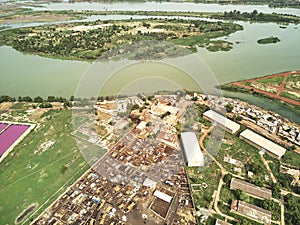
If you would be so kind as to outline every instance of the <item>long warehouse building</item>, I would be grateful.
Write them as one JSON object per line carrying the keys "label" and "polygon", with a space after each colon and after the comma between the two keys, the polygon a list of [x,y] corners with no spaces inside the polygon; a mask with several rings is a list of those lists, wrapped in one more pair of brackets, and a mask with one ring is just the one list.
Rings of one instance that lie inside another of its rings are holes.
{"label": "long warehouse building", "polygon": [[275,157],[280,158],[285,154],[286,150],[286,149],[271,141],[252,131],[248,129],[247,129],[240,134],[240,138],[243,140],[244,140],[255,147],[259,149],[263,149],[265,150],[272,155],[277,156]]}
{"label": "long warehouse building", "polygon": [[259,187],[247,182],[236,178],[232,178],[230,185],[230,189],[239,189],[245,191],[245,192],[258,197],[266,199],[272,199],[272,192],[270,189],[262,188],[264,187]]}
{"label": "long warehouse building", "polygon": [[181,134],[181,144],[183,149],[184,157],[188,167],[195,167],[204,166],[204,158],[199,145],[197,138],[195,133],[191,132],[184,132],[182,133]]}
{"label": "long warehouse building", "polygon": [[237,123],[218,113],[212,110],[207,110],[203,115],[204,118],[216,123],[217,123],[217,125],[221,127],[227,131],[233,134],[237,132],[240,128],[240,125]]}

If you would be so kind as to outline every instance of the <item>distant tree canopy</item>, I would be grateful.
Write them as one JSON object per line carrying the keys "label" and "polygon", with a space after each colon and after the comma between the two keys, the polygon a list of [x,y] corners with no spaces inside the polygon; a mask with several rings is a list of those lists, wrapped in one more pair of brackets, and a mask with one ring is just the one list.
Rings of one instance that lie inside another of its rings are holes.
{"label": "distant tree canopy", "polygon": [[227,112],[232,112],[234,107],[232,106],[234,105],[228,104],[225,106]]}
{"label": "distant tree canopy", "polygon": [[14,102],[15,100],[15,98],[9,96],[3,95],[1,96],[0,97],[0,103],[5,102]]}

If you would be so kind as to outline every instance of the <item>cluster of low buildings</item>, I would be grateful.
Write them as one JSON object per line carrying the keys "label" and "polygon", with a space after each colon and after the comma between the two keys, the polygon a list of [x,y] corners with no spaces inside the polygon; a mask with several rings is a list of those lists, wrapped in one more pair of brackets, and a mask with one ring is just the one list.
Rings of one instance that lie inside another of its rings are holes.
{"label": "cluster of low buildings", "polygon": [[[125,224],[133,219],[141,224],[146,221],[164,221],[168,224],[196,224],[195,211],[186,173],[184,166],[181,162],[181,149],[185,164],[189,167],[200,167],[204,165],[204,157],[195,132],[181,132],[179,141],[175,126],[179,123],[187,108],[193,103],[191,99],[197,97],[199,101],[206,102],[209,96],[194,93],[194,96],[186,95],[179,99],[177,95],[155,96],[151,99],[134,97],[112,101],[99,102],[95,106],[95,110],[109,116],[107,121],[101,121],[101,125],[105,126],[108,132],[104,139],[97,138],[95,133],[90,133],[88,126],[82,126],[77,129],[86,136],[92,136],[88,141],[101,147],[104,140],[108,151],[93,167],[39,217],[33,224],[79,224],[83,222],[92,225],[105,224]],[[247,108],[233,100],[227,100],[222,104],[214,104],[214,110],[209,110],[204,113],[203,117],[232,134],[237,134],[242,126],[217,111],[218,106],[222,112],[227,103],[233,104],[233,114],[237,115],[264,128],[270,132],[286,137],[295,136],[294,141],[299,139],[299,131],[296,126],[291,128],[275,115],[262,112],[256,109]],[[240,138],[261,150],[280,158],[285,154],[286,149],[248,129],[240,133]],[[234,212],[262,223],[271,224],[271,212],[239,200],[233,200],[231,208]],[[257,198],[266,199],[272,199],[272,192],[265,188],[261,188],[239,179],[233,178],[230,185],[230,189],[239,189]],[[224,156],[224,162],[234,165],[237,170],[241,170],[242,164],[239,160]],[[230,224],[217,218],[216,224],[221,225]],[[133,105],[137,105],[136,109],[128,109]],[[135,220],[132,215],[139,216],[139,220]],[[123,118],[120,113],[126,114]],[[213,102],[218,101],[217,97]]]}
{"label": "cluster of low buildings", "polygon": [[293,143],[298,144],[296,145],[300,146],[300,128],[293,125],[283,124],[279,127],[278,131],[278,135],[287,139]]}
{"label": "cluster of low buildings", "polygon": [[264,129],[270,133],[274,134],[287,139],[291,142],[299,146],[300,146],[300,128],[291,122],[285,120],[279,115],[272,112],[267,112],[256,107],[255,106],[249,107],[249,105],[242,104],[236,100],[229,100],[225,102],[232,104],[233,108],[232,113],[240,116],[245,120],[256,124]]}

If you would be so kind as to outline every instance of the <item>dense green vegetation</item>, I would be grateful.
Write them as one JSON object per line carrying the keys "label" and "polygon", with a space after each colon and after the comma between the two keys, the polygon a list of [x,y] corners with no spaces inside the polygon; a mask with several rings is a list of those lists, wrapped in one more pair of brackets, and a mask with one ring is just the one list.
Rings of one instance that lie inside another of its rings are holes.
{"label": "dense green vegetation", "polygon": [[204,182],[208,185],[206,189],[201,186],[197,186],[194,190],[198,190],[192,192],[193,197],[196,210],[198,210],[203,207],[206,208],[211,208],[211,203],[213,199],[212,195],[213,197],[214,190],[217,190],[219,179],[220,181],[221,174],[218,167],[216,163],[213,163],[207,167],[205,170],[201,171],[197,168],[187,168],[187,172],[189,177],[189,183],[191,184],[195,184],[200,185]]}
{"label": "dense green vegetation", "polygon": [[291,194],[289,194],[285,196],[285,224],[288,225],[292,225],[299,224],[300,222],[300,198],[298,198],[295,196]]}
{"label": "dense green vegetation", "polygon": [[240,20],[244,21],[261,22],[266,22],[285,23],[294,23],[298,24],[300,22],[300,18],[296,16],[290,15],[271,13],[273,14],[267,14],[256,11],[258,10],[254,10],[251,12],[241,12],[237,10],[232,10],[234,11],[226,12],[222,13],[224,14],[214,15],[211,17],[221,19]]}
{"label": "dense green vegetation", "polygon": [[[174,20],[162,19],[150,19],[146,20],[112,21],[99,22],[81,23],[24,28],[9,30],[0,33],[0,44],[11,46],[19,51],[26,52],[53,57],[59,57],[69,59],[78,59],[89,60],[96,59],[102,54],[110,50],[127,43],[133,43],[150,40],[169,41],[189,48],[195,51],[195,45],[206,46],[214,46],[212,50],[228,50],[229,44],[218,41],[211,44],[211,38],[221,37],[242,29],[240,25],[230,23],[184,20],[178,19]],[[143,56],[137,55],[138,59]]]}
{"label": "dense green vegetation", "polygon": [[268,44],[280,42],[280,39],[277,37],[275,37],[271,36],[273,37],[262,38],[264,39],[260,39],[256,42],[259,44]]}
{"label": "dense green vegetation", "polygon": [[284,80],[284,76],[276,76],[278,77],[269,78],[265,78],[257,79],[256,82],[270,85],[279,86]]}

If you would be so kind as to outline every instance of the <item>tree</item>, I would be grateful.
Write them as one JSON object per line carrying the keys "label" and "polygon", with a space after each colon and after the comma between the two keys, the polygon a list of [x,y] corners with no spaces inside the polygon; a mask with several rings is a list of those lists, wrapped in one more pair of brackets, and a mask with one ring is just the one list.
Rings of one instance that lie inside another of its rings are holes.
{"label": "tree", "polygon": [[262,204],[262,207],[267,210],[272,211],[274,211],[276,206],[275,203],[274,201],[273,203],[273,201],[269,199],[265,199]]}
{"label": "tree", "polygon": [[68,168],[66,165],[63,165],[61,168],[61,173],[64,174]]}
{"label": "tree", "polygon": [[55,102],[56,99],[55,96],[48,96],[47,101],[50,102]]}
{"label": "tree", "polygon": [[229,112],[227,113],[232,112],[233,108],[234,107],[230,104],[226,104],[228,105],[225,105],[226,111]]}
{"label": "tree", "polygon": [[233,177],[232,174],[228,173],[224,176],[223,180],[229,187],[232,177]]}
{"label": "tree", "polygon": [[53,107],[51,103],[47,102],[44,102],[38,105],[40,106],[38,107],[43,108],[52,108]]}
{"label": "tree", "polygon": [[24,97],[23,96],[23,101],[26,102],[32,102],[32,98],[28,96]]}
{"label": "tree", "polygon": [[70,107],[72,107],[72,102],[68,101],[66,102],[64,102],[64,106],[65,108]]}
{"label": "tree", "polygon": [[235,193],[239,200],[246,201],[246,202],[249,201],[249,197],[245,192],[245,191],[237,189],[235,192]]}
{"label": "tree", "polygon": [[251,170],[257,175],[262,173],[263,169],[264,169],[262,164],[261,163],[253,162],[251,165]]}
{"label": "tree", "polygon": [[43,98],[39,96],[38,96],[34,98],[34,102],[38,103],[42,103],[43,102]]}
{"label": "tree", "polygon": [[272,192],[273,197],[279,199],[280,197],[280,187],[278,183],[273,183],[271,184]]}

